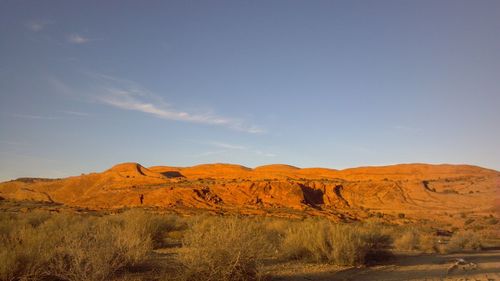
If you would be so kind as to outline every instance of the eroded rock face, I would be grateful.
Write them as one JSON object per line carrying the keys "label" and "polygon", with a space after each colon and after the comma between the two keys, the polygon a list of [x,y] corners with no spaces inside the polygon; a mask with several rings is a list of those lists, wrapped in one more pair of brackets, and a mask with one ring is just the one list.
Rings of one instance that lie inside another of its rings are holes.
{"label": "eroded rock face", "polygon": [[223,202],[223,201],[218,195],[214,193],[208,188],[204,188],[200,189],[195,189],[194,191],[198,197],[202,200],[215,204],[219,204]]}
{"label": "eroded rock face", "polygon": [[302,169],[285,165],[270,165],[254,169],[236,165],[214,164],[203,165],[187,168],[160,166],[149,169],[135,163],[123,163],[104,172],[53,180],[27,180],[23,179],[0,183],[0,197],[10,199],[45,201],[92,208],[118,208],[126,206],[140,206],[140,194],[144,196],[144,206],[152,206],[169,209],[189,208],[215,210],[231,212],[237,210],[279,210],[285,212],[308,212],[315,215],[333,215],[337,217],[354,217],[362,215],[369,209],[379,212],[396,213],[402,210],[410,210],[416,214],[427,212],[431,209],[450,210],[459,208],[470,211],[495,210],[500,189],[500,172],[472,166],[434,165],[404,165],[351,169],[341,171],[319,168]]}

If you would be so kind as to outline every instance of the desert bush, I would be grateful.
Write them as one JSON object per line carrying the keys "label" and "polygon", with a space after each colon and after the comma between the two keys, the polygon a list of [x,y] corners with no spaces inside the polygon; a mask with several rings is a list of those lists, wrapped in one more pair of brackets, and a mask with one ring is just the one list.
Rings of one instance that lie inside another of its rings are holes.
{"label": "desert bush", "polygon": [[394,248],[399,251],[413,251],[418,250],[420,241],[420,238],[416,231],[412,230],[407,230],[394,240]]}
{"label": "desert bush", "polygon": [[400,229],[396,229],[393,235],[395,237],[393,245],[394,249],[398,251],[408,251],[430,253],[434,253],[439,251],[436,239],[432,234],[428,233],[421,229],[412,228],[404,230]]}
{"label": "desert bush", "polygon": [[331,242],[328,236],[329,232],[330,222],[315,220],[310,219],[302,222],[291,222],[287,225],[286,225],[284,237],[281,245],[280,254],[283,259],[302,259],[316,261],[321,261],[326,260],[330,257],[330,253],[332,248]]}
{"label": "desert bush", "polygon": [[280,252],[283,259],[303,259],[307,260],[328,262],[340,265],[357,265],[367,263],[375,259],[379,259],[386,254],[385,248],[389,245],[390,239],[388,235],[384,234],[375,227],[367,224],[363,225],[336,224],[325,220],[315,220],[312,219],[301,222],[293,223],[288,227],[283,240]]}
{"label": "desert bush", "polygon": [[153,244],[151,230],[148,221],[138,217],[134,214],[129,214],[127,218],[96,217],[71,214],[54,214],[49,217],[44,214],[23,214],[7,217],[3,215],[0,225],[0,280],[38,280],[43,279],[56,280],[109,280],[116,271],[142,262],[150,251]]}
{"label": "desert bush", "polygon": [[[104,219],[98,220],[89,219],[68,225],[66,222],[66,230],[61,231],[60,243],[56,243],[56,246],[47,266],[49,275],[64,280],[107,280],[111,277],[113,273],[129,264],[135,264],[139,259],[141,254],[145,255],[150,246],[151,241],[136,237],[132,237],[123,229],[118,225]],[[59,226],[59,222],[55,221],[53,225],[45,225],[48,231]],[[122,238],[119,234],[125,234]]]}
{"label": "desert bush", "polygon": [[26,223],[34,227],[36,227],[40,225],[44,222],[51,218],[52,214],[50,212],[42,210],[33,210],[35,211],[28,212],[16,217],[18,221],[19,221],[23,224]]}
{"label": "desert bush", "polygon": [[214,217],[203,217],[193,220],[190,228],[186,231],[183,241],[183,248],[179,255],[179,259],[183,267],[182,280],[255,280],[259,279],[259,274],[258,270],[259,262],[264,256],[272,250],[273,246],[268,240],[267,234],[263,224],[251,219],[245,219],[233,217],[226,218]]}
{"label": "desert bush", "polygon": [[438,245],[436,237],[430,234],[423,234],[420,236],[419,243],[419,249],[421,252],[428,253],[436,253],[440,252],[439,245]]}
{"label": "desert bush", "polygon": [[39,232],[32,226],[15,215],[4,215],[0,224],[0,280],[35,279],[39,279],[45,274],[45,266],[49,259],[53,248],[49,234]]}
{"label": "desert bush", "polygon": [[472,231],[462,231],[453,235],[448,243],[446,247],[446,251],[450,253],[470,250],[480,250],[482,247],[482,240],[480,236],[476,233]]}
{"label": "desert bush", "polygon": [[179,216],[154,214],[146,211],[137,209],[138,210],[130,210],[120,214],[114,219],[123,223],[126,229],[132,233],[139,233],[142,235],[148,236],[151,238],[154,247],[160,247],[164,245],[164,239],[168,232],[184,229],[187,227],[183,221],[178,217]]}

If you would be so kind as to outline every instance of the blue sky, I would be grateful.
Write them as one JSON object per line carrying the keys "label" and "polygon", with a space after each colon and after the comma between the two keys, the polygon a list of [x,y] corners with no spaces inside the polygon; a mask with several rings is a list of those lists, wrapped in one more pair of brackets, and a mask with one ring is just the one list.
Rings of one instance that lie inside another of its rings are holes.
{"label": "blue sky", "polygon": [[319,166],[335,168],[417,162],[436,163],[467,163],[500,170],[500,1],[421,0],[405,1],[184,1],[0,1],[0,181],[25,176],[61,177],[106,169],[119,162],[134,161],[146,166],[163,164],[183,166],[214,162],[237,163],[252,167],[270,163],[285,163],[303,167]]}

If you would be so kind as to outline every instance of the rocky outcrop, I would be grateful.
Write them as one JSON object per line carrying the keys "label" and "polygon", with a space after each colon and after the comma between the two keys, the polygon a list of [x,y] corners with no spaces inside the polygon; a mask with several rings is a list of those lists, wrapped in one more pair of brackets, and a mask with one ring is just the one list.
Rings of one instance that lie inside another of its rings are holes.
{"label": "rocky outcrop", "polygon": [[474,211],[497,210],[495,200],[498,196],[500,189],[500,172],[472,166],[434,165],[401,165],[352,169],[340,171],[320,168],[301,169],[296,167],[284,165],[270,165],[253,169],[238,165],[219,164],[201,165],[187,168],[177,167],[159,166],[148,169],[136,163],[123,163],[103,172],[53,180],[37,179],[29,180],[23,179],[0,183],[0,197],[8,199],[44,201],[91,208],[120,208],[126,206],[141,206],[139,196],[144,195],[144,206],[151,206],[173,210],[179,210],[183,208],[212,210],[232,212],[236,210],[267,210],[272,213],[285,212],[296,214],[300,212],[318,215],[333,215],[337,217],[352,217],[366,215],[367,209],[374,212],[395,213],[411,210],[416,215],[433,210],[455,210],[459,205],[462,210]]}

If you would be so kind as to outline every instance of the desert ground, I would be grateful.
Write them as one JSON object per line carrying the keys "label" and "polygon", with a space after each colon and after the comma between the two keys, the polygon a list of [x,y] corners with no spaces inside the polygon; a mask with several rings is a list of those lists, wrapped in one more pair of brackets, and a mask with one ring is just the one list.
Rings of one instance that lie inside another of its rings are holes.
{"label": "desert ground", "polygon": [[[268,273],[274,276],[272,280],[322,280],[320,281],[333,280],[345,281],[354,280],[366,281],[373,280],[426,280],[430,281],[473,280],[500,280],[500,250],[489,250],[484,252],[471,253],[449,254],[432,254],[416,255],[400,254],[384,264],[360,268],[359,267],[341,268],[330,265],[311,265],[300,263],[293,263],[270,267]],[[448,269],[456,258],[463,258],[468,261],[478,264],[479,269],[471,269],[467,267],[458,270],[454,272],[448,273]]]}
{"label": "desert ground", "polygon": [[123,163],[101,172],[60,179],[23,178],[0,183],[0,280],[363,280],[500,280],[500,234],[498,229],[500,172],[473,166],[411,164],[380,167],[368,167],[340,170],[317,168],[301,169],[285,165],[271,165],[252,169],[236,165],[214,164],[183,168],[163,166],[146,168],[136,163]]}

